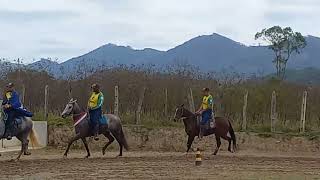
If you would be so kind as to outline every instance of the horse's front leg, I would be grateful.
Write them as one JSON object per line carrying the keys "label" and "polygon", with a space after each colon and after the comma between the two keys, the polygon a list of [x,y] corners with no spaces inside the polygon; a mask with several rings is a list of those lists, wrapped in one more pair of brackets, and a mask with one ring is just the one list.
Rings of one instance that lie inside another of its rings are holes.
{"label": "horse's front leg", "polygon": [[68,153],[70,148],[74,141],[76,141],[81,138],[81,137],[80,133],[79,133],[75,135],[69,142],[66,150],[64,154],[64,158],[65,156],[66,158]]}
{"label": "horse's front leg", "polygon": [[196,136],[190,135],[188,136],[187,149],[186,153],[188,153],[191,147],[195,137]]}
{"label": "horse's front leg", "polygon": [[85,137],[84,137],[82,138],[81,138],[85,147],[85,148],[87,152],[87,156],[84,158],[89,158],[90,156],[90,151],[88,145],[88,144]]}

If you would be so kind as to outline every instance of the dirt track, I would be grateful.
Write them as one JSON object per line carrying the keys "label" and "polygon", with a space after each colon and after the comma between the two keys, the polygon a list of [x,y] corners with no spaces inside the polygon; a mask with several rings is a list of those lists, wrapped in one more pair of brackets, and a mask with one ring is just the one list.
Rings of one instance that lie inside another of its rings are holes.
{"label": "dirt track", "polygon": [[201,167],[195,167],[194,162],[194,158],[192,154],[187,158],[181,153],[166,153],[144,152],[126,152],[122,158],[115,158],[116,152],[110,152],[105,158],[99,153],[94,153],[92,158],[88,159],[83,159],[84,151],[72,151],[68,159],[62,159],[61,156],[64,152],[55,150],[35,150],[32,156],[23,158],[20,162],[10,162],[9,159],[15,157],[16,153],[4,153],[1,158],[0,179],[99,179],[196,179],[320,179],[320,157],[276,156],[269,154],[256,154],[240,152],[234,155],[224,152],[219,155],[214,157],[208,153],[204,153],[204,159]]}

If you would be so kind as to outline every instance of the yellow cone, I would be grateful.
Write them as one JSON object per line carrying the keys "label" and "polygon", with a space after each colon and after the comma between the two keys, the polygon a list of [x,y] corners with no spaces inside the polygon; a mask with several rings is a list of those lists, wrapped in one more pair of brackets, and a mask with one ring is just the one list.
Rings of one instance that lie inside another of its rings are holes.
{"label": "yellow cone", "polygon": [[201,153],[199,148],[197,148],[196,157],[195,164],[196,166],[200,166],[202,163],[202,158]]}

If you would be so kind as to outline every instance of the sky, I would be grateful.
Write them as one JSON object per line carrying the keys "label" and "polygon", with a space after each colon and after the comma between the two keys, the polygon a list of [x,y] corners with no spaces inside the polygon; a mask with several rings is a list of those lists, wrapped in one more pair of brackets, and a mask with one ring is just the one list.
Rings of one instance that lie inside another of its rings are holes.
{"label": "sky", "polygon": [[292,27],[294,31],[298,31],[305,35],[311,35],[320,37],[320,0],[129,0],[20,0],[0,0],[0,58],[6,58],[12,60],[21,57],[26,64],[36,60],[49,57],[62,62],[73,57],[79,56],[107,43],[130,46],[136,49],[153,48],[160,50],[167,50],[197,36],[217,33],[247,45],[256,45],[254,38],[255,33],[265,28],[276,25]]}

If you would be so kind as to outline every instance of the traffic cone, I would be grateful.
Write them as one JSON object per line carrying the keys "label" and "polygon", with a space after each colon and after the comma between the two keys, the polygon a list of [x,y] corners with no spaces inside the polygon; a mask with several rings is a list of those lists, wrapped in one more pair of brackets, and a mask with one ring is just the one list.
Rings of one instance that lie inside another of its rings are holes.
{"label": "traffic cone", "polygon": [[196,155],[195,165],[198,166],[200,166],[202,163],[202,158],[201,153],[199,148],[197,148]]}

